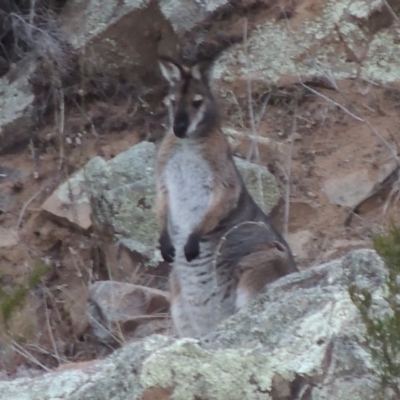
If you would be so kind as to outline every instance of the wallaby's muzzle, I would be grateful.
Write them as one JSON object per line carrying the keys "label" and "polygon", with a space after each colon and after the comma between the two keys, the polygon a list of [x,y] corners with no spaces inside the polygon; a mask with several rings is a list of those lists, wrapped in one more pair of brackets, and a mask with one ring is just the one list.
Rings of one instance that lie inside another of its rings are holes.
{"label": "wallaby's muzzle", "polygon": [[180,138],[184,138],[186,134],[189,124],[189,117],[186,111],[180,110],[178,110],[175,115],[173,129],[175,135]]}

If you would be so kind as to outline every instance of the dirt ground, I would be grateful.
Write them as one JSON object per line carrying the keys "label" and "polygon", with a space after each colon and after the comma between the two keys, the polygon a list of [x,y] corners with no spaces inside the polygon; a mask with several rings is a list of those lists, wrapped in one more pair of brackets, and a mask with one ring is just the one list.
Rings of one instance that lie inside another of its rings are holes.
{"label": "dirt ground", "polygon": [[[87,361],[107,354],[118,345],[96,341],[89,329],[86,313],[87,288],[91,279],[108,279],[115,264],[115,251],[107,238],[100,237],[96,232],[83,232],[63,224],[42,211],[41,205],[57,187],[95,155],[109,159],[142,140],[153,138],[145,114],[139,115],[134,101],[117,101],[110,103],[97,100],[88,103],[85,113],[74,107],[67,108],[63,146],[64,157],[61,163],[57,118],[50,118],[37,133],[29,145],[2,155],[0,162],[0,293],[10,294],[25,286],[32,275],[45,264],[46,271],[17,306],[7,323],[3,322],[0,334],[0,376],[30,376],[36,369],[54,368],[67,362]],[[255,115],[259,117],[265,98],[269,98],[257,134],[271,140],[271,145],[259,144],[259,156],[249,150],[249,142],[235,143],[234,152],[268,166],[281,185],[282,201],[272,214],[280,229],[285,228],[285,204],[289,199],[288,238],[301,269],[329,261],[353,249],[371,247],[373,235],[383,232],[391,223],[400,224],[399,202],[396,196],[400,191],[395,159],[400,141],[400,89],[381,87],[354,80],[339,82],[339,92],[323,87],[311,87],[318,95],[299,85],[292,85],[278,89],[272,94],[254,93],[253,103]],[[156,270],[142,266],[138,272],[138,261],[126,256],[136,283],[167,289],[168,267],[163,264]],[[241,131],[250,129],[244,100],[240,110],[222,103],[228,115],[244,113],[243,122],[235,124],[228,117],[226,125]],[[354,210],[361,193],[377,192]],[[246,98],[246,94],[233,87],[237,99]],[[133,281],[132,274],[128,277],[118,276],[119,280]]]}

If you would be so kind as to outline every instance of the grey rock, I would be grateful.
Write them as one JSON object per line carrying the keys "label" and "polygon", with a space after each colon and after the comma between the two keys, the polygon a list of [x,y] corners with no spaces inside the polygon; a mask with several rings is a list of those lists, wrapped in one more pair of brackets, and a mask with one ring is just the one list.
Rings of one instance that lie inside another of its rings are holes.
{"label": "grey rock", "polygon": [[108,341],[114,339],[121,342],[130,339],[135,339],[142,338],[151,334],[167,332],[171,327],[169,316],[169,293],[156,289],[124,282],[108,281],[98,281],[90,286],[88,300],[88,316],[93,332],[97,338],[104,341]]}
{"label": "grey rock", "polygon": [[[287,276],[273,283],[247,308],[238,313],[219,326],[216,331],[199,341],[192,339],[174,339],[154,334],[140,342],[129,344],[110,356],[84,368],[48,374],[32,379],[20,379],[10,382],[0,382],[0,399],[35,400],[63,399],[76,400],[170,399],[181,400],[196,399],[203,400],[247,400],[292,399],[299,398],[339,400],[376,400],[377,379],[371,372],[374,366],[368,353],[363,345],[365,331],[357,309],[350,300],[347,289],[350,284],[369,289],[372,293],[375,310],[385,311],[387,306],[382,299],[383,285],[387,272],[381,259],[372,250],[358,250],[350,253],[343,258],[299,273]],[[307,397],[298,397],[302,393]]]}
{"label": "grey rock", "polygon": [[155,145],[148,142],[141,142],[107,162],[100,157],[93,158],[84,168],[85,177],[92,208],[92,217],[98,228],[108,230],[120,241],[130,249],[146,256],[155,262],[159,259],[154,251],[157,243],[157,225],[153,208],[155,200],[155,183],[154,176],[155,154]]}
{"label": "grey rock", "polygon": [[61,221],[65,221],[84,230],[88,229],[92,226],[91,215],[91,210],[90,203],[86,188],[86,184],[84,170],[81,170],[76,173],[67,181],[60,185],[42,205],[43,210]]}
{"label": "grey rock", "polygon": [[379,185],[387,179],[398,167],[396,160],[382,165],[378,168],[363,169],[338,176],[333,175],[323,183],[323,190],[331,203],[343,206],[344,207],[353,208],[369,197]]}
{"label": "grey rock", "polygon": [[214,0],[208,1],[196,0],[183,3],[182,1],[172,0],[159,0],[160,8],[163,14],[172,25],[175,32],[182,33],[191,29],[198,23],[215,11],[229,2],[226,0]]}
{"label": "grey rock", "polygon": [[20,62],[25,67],[17,72],[11,71],[0,79],[0,153],[16,144],[29,138],[31,134],[33,110],[33,106],[34,96],[30,88],[29,79],[33,71],[35,66],[34,62],[24,60]]}
{"label": "grey rock", "polygon": [[230,2],[226,0],[193,0],[189,1],[177,0],[132,0],[121,2],[114,0],[90,0],[83,2],[79,0],[72,0],[67,2],[60,15],[62,29],[68,41],[80,56],[85,65],[85,70],[93,76],[122,76],[142,87],[148,84],[154,85],[154,78],[158,75],[157,54],[167,54],[175,57],[179,53],[183,37],[216,11]]}
{"label": "grey rock", "polygon": [[[102,157],[95,157],[88,162],[85,167],[57,189],[44,204],[42,208],[57,218],[65,219],[87,229],[94,223],[97,228],[112,235],[132,251],[137,252],[147,257],[152,265],[156,265],[161,259],[159,251],[155,250],[157,246],[158,230],[154,212],[155,194],[155,187],[154,168],[156,160],[156,146],[149,142],[141,142],[107,162]],[[235,157],[236,162],[251,193],[262,208],[269,210],[278,202],[280,195],[279,189],[275,177],[269,172],[267,168]],[[91,207],[91,213],[87,210]]]}
{"label": "grey rock", "polygon": [[374,189],[374,182],[369,178],[367,169],[362,170],[356,171],[347,174],[341,177],[331,177],[324,182],[323,186],[323,190],[331,203],[351,208],[355,207],[361,201]]}
{"label": "grey rock", "polygon": [[[358,78],[381,83],[400,81],[400,72],[398,67],[400,60],[400,45],[397,40],[398,32],[390,23],[390,17],[387,25],[378,30],[366,30],[365,27],[385,9],[384,0],[371,1],[367,0],[330,0],[323,3],[317,15],[311,12],[303,22],[294,26],[284,18],[278,21],[267,16],[267,20],[262,21],[252,32],[247,43],[248,55],[247,58],[242,44],[232,46],[220,57],[215,66],[213,73],[215,79],[230,82],[234,79],[236,86],[241,78],[245,82],[250,76],[253,83],[253,90],[257,92],[257,84],[266,87],[271,83],[290,84],[310,79],[317,78],[327,81],[333,81],[348,78]],[[221,82],[221,91],[226,94],[226,90]]]}
{"label": "grey rock", "polygon": [[240,172],[244,179],[247,188],[254,199],[264,212],[269,213],[274,206],[278,203],[280,196],[280,192],[279,187],[275,178],[269,171],[267,167],[253,163],[237,157],[234,157],[235,162]]}
{"label": "grey rock", "polygon": [[62,27],[68,40],[81,56],[85,64],[86,70],[95,75],[98,73],[109,76],[124,76],[142,86],[146,82],[150,82],[158,74],[157,53],[175,55],[179,44],[178,35],[188,31],[222,5],[226,4],[227,0],[198,1],[148,0],[132,0],[121,2],[114,0],[89,0],[85,2],[78,0],[71,0],[66,5],[61,14]]}

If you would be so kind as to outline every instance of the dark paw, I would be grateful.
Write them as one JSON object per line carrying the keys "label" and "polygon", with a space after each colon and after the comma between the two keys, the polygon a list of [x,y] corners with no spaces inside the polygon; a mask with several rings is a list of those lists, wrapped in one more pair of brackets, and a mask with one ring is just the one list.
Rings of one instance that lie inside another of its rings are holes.
{"label": "dark paw", "polygon": [[189,237],[185,246],[184,245],[184,250],[185,256],[188,262],[189,262],[198,257],[199,256],[200,248],[200,235],[197,233],[192,233]]}
{"label": "dark paw", "polygon": [[166,262],[170,263],[174,261],[175,253],[175,249],[172,243],[171,244],[171,239],[168,233],[166,232],[160,235],[159,241],[161,254],[163,258]]}

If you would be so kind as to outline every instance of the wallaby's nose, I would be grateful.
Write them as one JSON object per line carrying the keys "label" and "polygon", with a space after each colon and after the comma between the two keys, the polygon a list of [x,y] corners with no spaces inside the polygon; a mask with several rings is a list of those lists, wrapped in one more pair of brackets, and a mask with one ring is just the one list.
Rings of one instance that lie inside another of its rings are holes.
{"label": "wallaby's nose", "polygon": [[187,112],[186,112],[182,110],[180,111],[178,110],[175,116],[173,128],[174,133],[177,137],[182,138],[185,136],[187,129],[189,125],[189,118]]}

